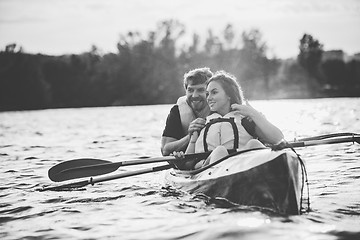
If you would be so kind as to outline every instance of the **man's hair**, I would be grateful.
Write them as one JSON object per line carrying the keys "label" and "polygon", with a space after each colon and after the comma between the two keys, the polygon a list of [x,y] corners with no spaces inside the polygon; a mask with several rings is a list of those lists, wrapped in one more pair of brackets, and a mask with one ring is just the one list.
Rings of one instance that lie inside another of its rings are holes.
{"label": "man's hair", "polygon": [[191,82],[191,84],[196,85],[201,84],[205,84],[209,78],[211,78],[213,74],[208,67],[202,67],[204,68],[199,68],[191,70],[188,72],[184,74],[184,86],[185,90],[186,90],[189,83]]}
{"label": "man's hair", "polygon": [[218,71],[208,80],[207,85],[211,82],[217,82],[221,85],[225,92],[230,98],[230,104],[239,103],[237,104],[242,104],[244,101],[243,91],[242,91],[241,87],[238,83],[236,77],[224,71]]}

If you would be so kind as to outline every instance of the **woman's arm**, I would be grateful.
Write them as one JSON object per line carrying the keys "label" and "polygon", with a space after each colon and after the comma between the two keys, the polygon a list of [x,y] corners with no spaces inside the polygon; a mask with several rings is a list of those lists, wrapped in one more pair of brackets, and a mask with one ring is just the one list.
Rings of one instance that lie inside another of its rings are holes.
{"label": "woman's arm", "polygon": [[255,123],[255,131],[257,135],[260,139],[261,140],[267,143],[273,144],[277,144],[283,140],[284,136],[282,132],[282,131],[266,119],[264,115],[260,113],[255,109],[247,103],[247,105],[234,104],[231,106],[233,110],[239,111],[241,115],[248,117],[250,117]]}
{"label": "woman's arm", "polygon": [[283,140],[284,136],[281,130],[266,119],[261,113],[258,113],[251,117],[254,122],[255,122],[255,131],[257,135],[258,135],[260,139],[267,143],[274,144],[278,144]]}
{"label": "woman's arm", "polygon": [[194,131],[190,137],[190,140],[187,148],[185,152],[187,154],[195,153],[195,145],[198,138],[198,133],[196,130],[195,133]]}

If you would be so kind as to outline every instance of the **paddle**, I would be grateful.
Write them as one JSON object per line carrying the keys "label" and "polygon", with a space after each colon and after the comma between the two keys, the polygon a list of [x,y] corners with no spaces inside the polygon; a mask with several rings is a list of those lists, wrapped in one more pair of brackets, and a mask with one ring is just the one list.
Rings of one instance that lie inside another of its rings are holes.
{"label": "paddle", "polygon": [[206,152],[204,153],[188,154],[184,156],[184,159],[178,159],[173,156],[159,157],[144,159],[140,159],[117,162],[114,163],[110,161],[105,160],[88,158],[80,159],[76,159],[62,162],[56,165],[49,169],[48,175],[51,180],[55,182],[59,182],[78,178],[85,177],[101,175],[113,172],[117,170],[121,166],[127,166],[143,164],[165,162],[187,161],[192,160],[200,160],[206,158],[211,152]]}
{"label": "paddle", "polygon": [[303,138],[297,139],[295,140],[298,141],[302,141],[319,140],[331,138],[338,137],[346,137],[344,136],[350,137],[355,136],[359,136],[359,134],[352,133],[346,132],[342,132],[340,133],[336,133],[320,135],[316,136]]}
{"label": "paddle", "polygon": [[356,142],[360,144],[360,135],[358,134],[354,134],[351,136],[344,137],[340,137],[325,139],[318,140],[298,141],[290,142],[286,143],[284,148],[293,147],[302,147],[319,145],[330,144],[343,143],[347,142],[351,142],[355,143]]}
{"label": "paddle", "polygon": [[65,190],[70,190],[76,188],[80,188],[90,184],[93,185],[96,183],[117,179],[133,176],[160,171],[162,171],[171,168],[171,165],[167,164],[168,165],[159,166],[145,169],[127,172],[113,175],[100,177],[96,178],[91,177],[89,180],[85,180],[66,184],[62,185],[48,187],[44,187],[41,189],[39,189],[39,191],[43,191],[52,190],[56,191]]}
{"label": "paddle", "polygon": [[[207,152],[205,153],[198,153],[185,155],[185,159],[178,159],[172,156],[132,160],[114,163],[106,160],[94,159],[89,158],[85,159],[76,159],[62,162],[52,167],[48,173],[49,177],[52,181],[59,182],[84,177],[96,176],[116,171],[121,166],[126,166],[151,163],[167,162],[171,162],[191,160],[198,160],[206,158],[211,152]],[[286,148],[311,146],[325,144],[329,144],[351,142],[355,142],[360,143],[360,134],[342,133],[337,134],[331,134],[318,136],[319,140],[286,142],[274,147],[274,149],[279,150]],[[331,137],[334,139],[325,139]],[[315,139],[316,137],[310,138]]]}

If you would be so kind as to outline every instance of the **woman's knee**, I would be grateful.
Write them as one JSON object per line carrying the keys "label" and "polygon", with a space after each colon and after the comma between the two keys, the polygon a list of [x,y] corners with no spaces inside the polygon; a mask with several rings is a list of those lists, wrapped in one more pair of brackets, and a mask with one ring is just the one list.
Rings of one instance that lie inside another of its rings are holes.
{"label": "woman's knee", "polygon": [[255,139],[250,139],[252,140],[249,140],[245,147],[247,149],[259,148],[263,148],[266,146],[262,144],[259,140]]}
{"label": "woman's knee", "polygon": [[228,150],[223,146],[219,146],[217,147],[216,147],[210,155],[210,159],[209,164],[210,164],[217,161],[218,160],[228,155]]}

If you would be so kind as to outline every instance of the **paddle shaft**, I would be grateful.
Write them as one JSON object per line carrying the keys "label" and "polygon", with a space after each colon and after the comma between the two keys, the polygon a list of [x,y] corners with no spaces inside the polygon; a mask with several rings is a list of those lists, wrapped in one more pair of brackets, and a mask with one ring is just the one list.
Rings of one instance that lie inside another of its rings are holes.
{"label": "paddle shaft", "polygon": [[128,172],[107,176],[99,177],[91,177],[90,179],[71,183],[57,186],[47,187],[42,188],[40,191],[55,190],[62,190],[67,189],[78,188],[83,187],[89,185],[93,185],[96,183],[118,179],[133,176],[149,173],[161,171],[168,169],[172,168],[171,167],[170,165],[163,165],[161,166],[160,166],[144,169]]}
{"label": "paddle shaft", "polygon": [[343,143],[347,142],[351,142],[356,143],[354,142],[360,143],[360,137],[358,134],[357,136],[345,137],[330,139],[316,140],[302,141],[296,142],[298,141],[290,142],[287,144],[290,146],[285,145],[285,148],[292,147],[302,147],[319,145],[330,144]]}
{"label": "paddle shaft", "polygon": [[119,162],[98,164],[75,167],[67,169],[65,169],[58,173],[59,174],[66,174],[70,171],[74,171],[92,170],[96,171],[96,169],[100,168],[109,169],[111,172],[116,170],[121,166],[130,166],[144,164],[161,162],[174,160],[175,157],[171,156],[165,156],[167,157],[148,158],[150,159],[140,160],[131,160]]}
{"label": "paddle shaft", "polygon": [[[150,163],[171,162],[181,161],[186,159],[190,160],[203,159],[209,156],[210,152],[203,152],[205,153],[200,153],[188,154],[184,155],[184,159],[179,159],[173,156],[168,156],[151,158],[145,159],[129,160],[120,162],[100,164],[93,165],[94,167],[109,166],[113,166],[118,168],[121,166],[126,166],[146,164]],[[302,147],[318,145],[331,144],[351,142],[355,142],[360,143],[360,135],[356,134],[354,136],[337,138],[329,139],[316,140],[302,141],[294,141],[290,142],[283,148],[296,147]],[[93,167],[91,166],[84,166],[82,167],[78,167],[75,169],[81,169],[89,167]]]}
{"label": "paddle shaft", "polygon": [[350,132],[342,132],[338,133],[335,133],[319,135],[311,137],[308,137],[297,139],[297,141],[304,141],[319,140],[332,138],[339,137],[350,137],[359,136],[359,134],[352,133]]}
{"label": "paddle shaft", "polygon": [[[77,169],[79,170],[92,167],[106,167],[111,166],[115,168],[119,168],[121,166],[128,166],[146,164],[150,163],[171,162],[181,161],[187,159],[189,160],[204,159],[211,153],[209,152],[189,154],[184,155],[184,159],[179,159],[173,156],[169,156],[159,157],[144,159],[130,160],[119,162],[112,163],[98,164],[73,168],[71,169]],[[330,139],[314,140],[302,141],[298,141],[288,142],[282,149],[293,147],[302,147],[319,145],[330,144],[342,143],[351,142],[355,142],[359,143],[360,139],[360,135],[356,135],[349,137],[345,137]]]}
{"label": "paddle shaft", "polygon": [[[144,159],[129,160],[120,162],[97,164],[87,166],[75,167],[71,169],[75,169],[80,170],[94,167],[107,167],[118,168],[121,166],[129,166],[145,164],[153,163],[168,162],[178,161],[181,160],[173,156],[166,156],[162,157],[159,157]],[[187,159],[191,160],[196,159],[202,159],[205,157],[209,155],[209,154],[210,153],[206,152],[202,153],[190,154],[184,156],[185,161]]]}

